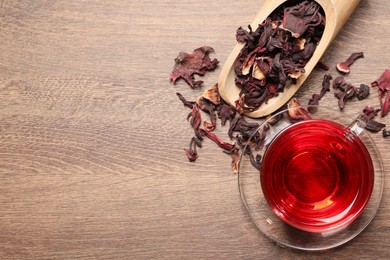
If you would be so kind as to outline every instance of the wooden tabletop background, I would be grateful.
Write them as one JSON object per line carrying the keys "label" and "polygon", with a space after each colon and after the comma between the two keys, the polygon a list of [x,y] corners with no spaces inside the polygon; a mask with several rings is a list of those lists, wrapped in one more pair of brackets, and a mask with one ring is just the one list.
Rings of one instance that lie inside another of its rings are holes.
{"label": "wooden tabletop background", "polygon": [[[0,0],[0,259],[7,259],[194,259],[295,259],[299,258],[390,259],[390,182],[386,181],[379,213],[363,233],[343,246],[324,252],[306,252],[279,247],[263,235],[250,220],[240,199],[237,180],[230,167],[231,159],[212,142],[206,140],[195,163],[190,163],[183,152],[194,132],[186,120],[188,111],[174,94],[179,91],[190,100],[196,99],[207,87],[217,81],[221,67],[235,43],[235,31],[240,26],[247,26],[265,0],[230,1],[214,0],[131,0],[95,1]],[[337,77],[334,65],[356,51],[364,51],[365,58],[354,63],[348,79],[352,84],[369,83],[377,79],[390,64],[389,1],[363,0],[322,59],[332,68],[327,72]],[[192,91],[182,80],[173,86],[169,81],[169,75],[179,51],[189,52],[203,45],[212,46],[221,65],[203,78],[206,87]],[[296,96],[305,104],[313,93],[319,92],[324,72],[316,69]],[[382,154],[386,177],[389,177],[390,157],[390,139],[374,133],[373,138]],[[347,102],[345,113],[356,114],[367,104],[378,105],[378,93],[373,88],[368,100]],[[320,103],[337,107],[337,99],[329,92]],[[227,141],[227,128],[218,127],[217,133]],[[378,120],[390,126],[390,116]]]}

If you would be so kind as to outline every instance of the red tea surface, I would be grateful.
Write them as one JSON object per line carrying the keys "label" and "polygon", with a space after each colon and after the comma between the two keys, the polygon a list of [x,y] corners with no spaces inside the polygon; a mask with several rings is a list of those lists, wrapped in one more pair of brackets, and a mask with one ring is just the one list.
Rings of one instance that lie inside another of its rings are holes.
{"label": "red tea surface", "polygon": [[276,136],[265,152],[261,169],[261,182],[264,195],[275,214],[287,223],[299,229],[311,232],[323,232],[336,230],[344,227],[357,218],[366,205],[372,193],[374,177],[373,163],[369,154],[361,139],[351,132],[348,128],[327,120],[317,119],[312,119],[299,122],[288,127]]}

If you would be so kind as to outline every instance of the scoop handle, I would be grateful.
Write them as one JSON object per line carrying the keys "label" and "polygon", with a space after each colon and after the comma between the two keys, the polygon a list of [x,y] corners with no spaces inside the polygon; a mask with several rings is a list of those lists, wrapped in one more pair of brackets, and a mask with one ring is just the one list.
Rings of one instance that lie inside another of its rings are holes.
{"label": "scoop handle", "polygon": [[[336,36],[342,28],[343,26],[359,4],[360,0],[316,0],[321,5],[324,10],[326,19],[326,23],[330,28],[333,32],[331,34],[332,36],[330,40],[332,41]],[[326,36],[330,36],[330,34],[323,34]]]}

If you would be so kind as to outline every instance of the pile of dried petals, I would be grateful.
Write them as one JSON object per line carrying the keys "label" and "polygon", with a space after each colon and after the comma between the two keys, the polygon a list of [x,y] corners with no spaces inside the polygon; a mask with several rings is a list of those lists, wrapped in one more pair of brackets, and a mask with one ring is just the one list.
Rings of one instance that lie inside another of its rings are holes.
{"label": "pile of dried petals", "polygon": [[240,27],[237,31],[236,36],[237,41],[245,44],[235,62],[236,84],[241,87],[239,98],[236,102],[236,108],[240,113],[250,111],[257,109],[260,105],[284,90],[289,81],[293,83],[305,72],[304,68],[314,52],[318,43],[322,36],[325,25],[325,19],[322,11],[319,5],[313,1],[303,1],[292,6],[285,4],[277,9],[259,25],[255,32],[249,25],[249,32]]}

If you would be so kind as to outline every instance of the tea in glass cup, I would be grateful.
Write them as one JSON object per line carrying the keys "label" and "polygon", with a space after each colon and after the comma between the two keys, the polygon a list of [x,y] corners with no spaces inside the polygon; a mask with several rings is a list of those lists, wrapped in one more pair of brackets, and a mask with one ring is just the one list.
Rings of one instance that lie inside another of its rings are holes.
{"label": "tea in glass cup", "polygon": [[374,168],[370,155],[362,141],[350,128],[326,119],[309,119],[290,125],[278,133],[268,145],[264,153],[260,172],[261,186],[265,197],[273,212],[286,223],[296,228],[310,232],[323,232],[336,231],[345,227],[351,223],[360,215],[370,198],[373,189],[374,179]]}

